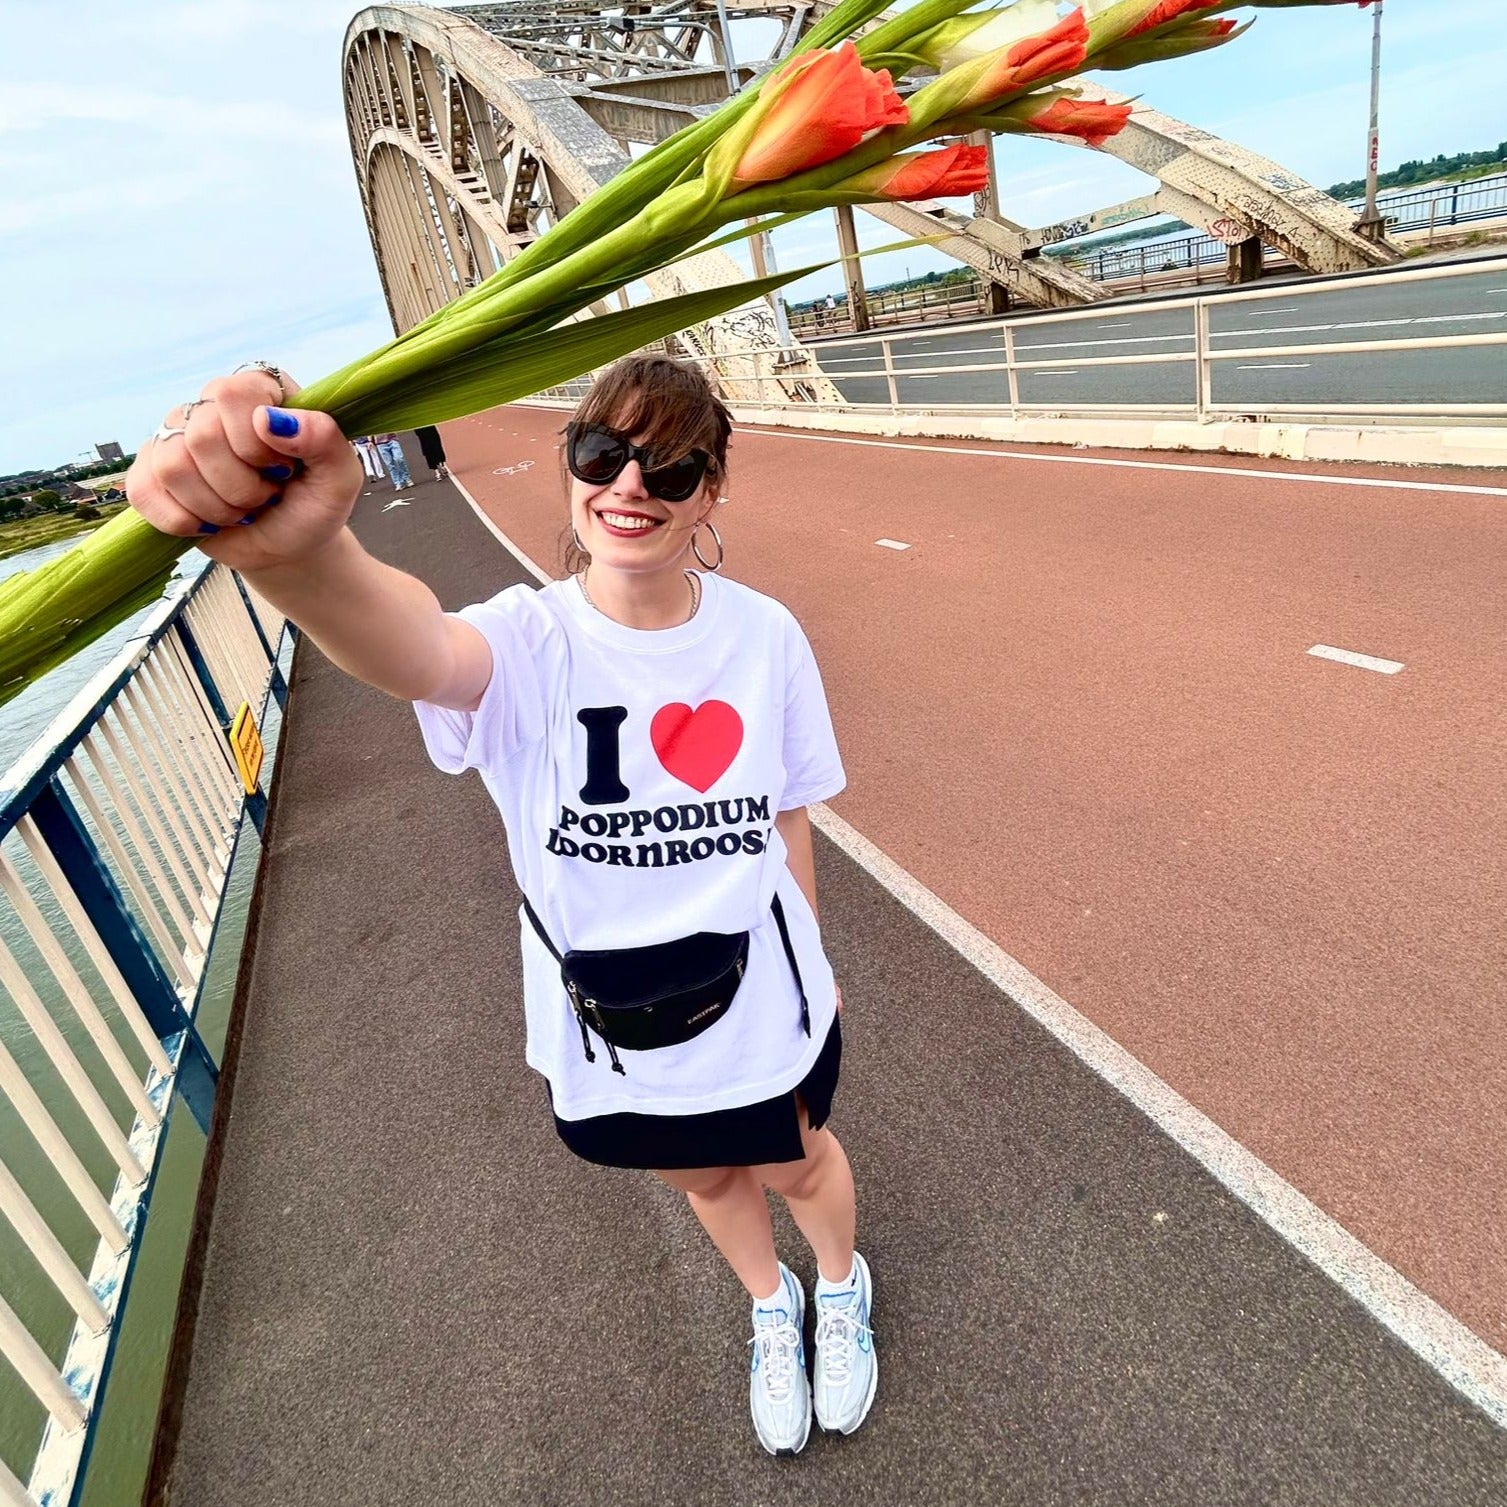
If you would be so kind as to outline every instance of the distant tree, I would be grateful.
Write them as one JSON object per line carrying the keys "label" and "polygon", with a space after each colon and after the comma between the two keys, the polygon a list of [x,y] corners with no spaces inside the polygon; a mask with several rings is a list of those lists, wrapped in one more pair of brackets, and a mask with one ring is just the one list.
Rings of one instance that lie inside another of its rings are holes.
{"label": "distant tree", "polygon": [[89,503],[80,502],[73,508],[73,517],[78,520],[95,520],[103,517],[98,508]]}
{"label": "distant tree", "polygon": [[19,515],[21,519],[28,519],[45,515],[49,509],[33,500],[29,499],[22,503]]}
{"label": "distant tree", "polygon": [[63,504],[63,499],[57,491],[46,488],[35,491],[31,495],[31,501],[46,510],[58,510]]}

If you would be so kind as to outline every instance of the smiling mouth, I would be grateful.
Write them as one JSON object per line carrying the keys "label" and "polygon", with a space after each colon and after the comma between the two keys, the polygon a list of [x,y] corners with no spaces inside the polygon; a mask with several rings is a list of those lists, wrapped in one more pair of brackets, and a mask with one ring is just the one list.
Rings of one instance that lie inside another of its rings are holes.
{"label": "smiling mouth", "polygon": [[596,513],[598,520],[612,532],[624,534],[646,534],[662,526],[665,520],[658,519],[645,515],[598,509]]}

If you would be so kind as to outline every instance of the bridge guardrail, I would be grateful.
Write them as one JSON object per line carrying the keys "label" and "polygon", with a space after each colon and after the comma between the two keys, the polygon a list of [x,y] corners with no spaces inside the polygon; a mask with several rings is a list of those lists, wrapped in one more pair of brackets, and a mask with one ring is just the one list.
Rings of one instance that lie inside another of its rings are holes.
{"label": "bridge guardrail", "polygon": [[[262,722],[269,698],[284,704],[287,688],[277,661],[292,626],[226,569],[211,564],[165,599],[116,658],[87,685],[0,784],[0,982],[18,1015],[0,1037],[0,1107],[27,1132],[9,1136],[0,1168],[0,1210],[36,1264],[24,1273],[8,1268],[0,1285],[0,1351],[45,1413],[27,1486],[0,1462],[0,1501],[22,1507],[78,1501],[176,1094],[207,1132],[219,1070],[194,1025],[207,965],[222,915],[225,887],[247,815],[260,832],[267,804],[257,779],[259,740],[244,733],[246,707]],[[58,1328],[58,1299],[74,1316],[61,1367],[32,1330]],[[85,1271],[64,1243],[81,1214],[95,1250]],[[106,1196],[85,1158],[114,1168],[113,1189]],[[38,1150],[73,1202],[36,1176]],[[244,753],[237,759],[226,736],[234,723]],[[74,1047],[91,1041],[92,1074]]]}
{"label": "bridge guardrail", "polygon": [[[1275,362],[1290,356],[1372,357],[1405,351],[1507,346],[1507,328],[1481,334],[1344,341],[1312,341],[1287,345],[1217,344],[1229,333],[1213,327],[1213,315],[1239,305],[1279,299],[1286,303],[1342,287],[1444,280],[1493,270],[1507,277],[1507,260],[1494,258],[1449,265],[1324,279],[1160,303],[1142,310],[1120,306],[1111,312],[1124,319],[1187,312],[1187,330],[1149,337],[1163,344],[1186,343],[1186,350],[1162,349],[1108,356],[1032,357],[1031,351],[1050,347],[1035,337],[1042,331],[1106,319],[1103,306],[954,327],[974,330],[981,344],[998,341],[999,355],[973,362],[919,362],[911,350],[918,342],[937,339],[936,328],[860,335],[845,343],[846,350],[817,348],[815,353],[828,380],[851,385],[867,383],[875,396],[847,396],[836,409],[890,412],[986,412],[1020,416],[1064,413],[1187,416],[1202,422],[1242,415],[1303,416],[1496,417],[1507,414],[1507,402],[1293,402],[1220,399],[1216,391],[1216,373],[1223,364],[1241,361]],[[1104,370],[1122,366],[1190,368],[1185,399],[1131,402],[1077,402],[1058,394],[1037,397],[1026,390],[1034,373]],[[909,380],[968,374],[995,374],[997,395],[987,402],[900,400],[900,385]],[[765,409],[787,408],[810,414],[814,404],[784,397],[771,369],[781,353],[742,351],[725,354],[758,361],[764,369],[740,373],[740,380],[757,382]],[[715,373],[723,356],[702,358],[702,364]],[[872,348],[858,356],[846,354],[854,344]]]}

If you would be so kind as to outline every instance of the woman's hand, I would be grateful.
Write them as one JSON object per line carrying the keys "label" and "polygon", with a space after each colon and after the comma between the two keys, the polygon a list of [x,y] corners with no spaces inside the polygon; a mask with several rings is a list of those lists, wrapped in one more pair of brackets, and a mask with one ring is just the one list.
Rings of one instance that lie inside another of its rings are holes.
{"label": "woman's hand", "polygon": [[283,392],[272,374],[257,369],[210,381],[185,422],[181,407],[169,412],[164,427],[184,427],[185,433],[144,442],[126,476],[128,502],[160,532],[192,539],[205,554],[239,571],[261,569],[307,558],[322,549],[343,527],[364,484],[364,471],[354,450],[328,414],[275,407],[298,386],[285,376]]}
{"label": "woman's hand", "polygon": [[843,1001],[842,992],[840,986],[835,986],[836,990],[836,1008],[839,1015],[843,1012]]}

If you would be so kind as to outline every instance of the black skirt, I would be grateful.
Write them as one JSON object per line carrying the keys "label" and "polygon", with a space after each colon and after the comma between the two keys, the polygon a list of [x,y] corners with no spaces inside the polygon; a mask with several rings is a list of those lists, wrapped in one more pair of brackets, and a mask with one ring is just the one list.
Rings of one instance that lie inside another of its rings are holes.
{"label": "black skirt", "polygon": [[750,1105],[690,1115],[662,1115],[622,1112],[570,1121],[554,1116],[557,1133],[570,1150],[585,1160],[607,1166],[670,1170],[786,1162],[804,1159],[795,1094],[806,1105],[810,1130],[819,1130],[829,1117],[841,1066],[841,1031],[836,1015],[816,1060],[796,1089]]}

